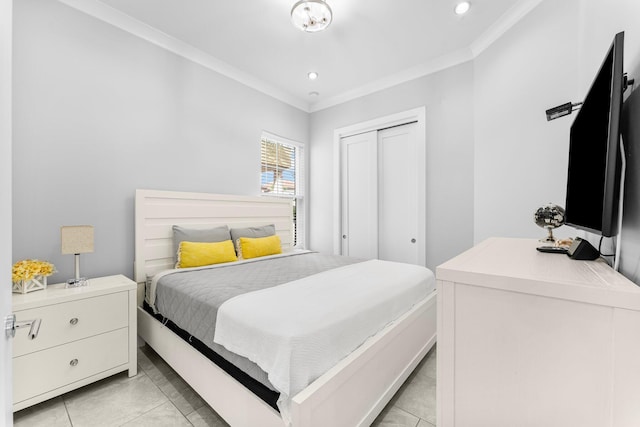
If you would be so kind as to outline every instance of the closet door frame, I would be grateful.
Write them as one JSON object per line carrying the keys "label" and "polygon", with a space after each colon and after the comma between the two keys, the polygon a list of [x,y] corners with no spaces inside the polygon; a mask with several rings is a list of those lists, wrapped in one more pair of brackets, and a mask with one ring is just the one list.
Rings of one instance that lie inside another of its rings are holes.
{"label": "closet door frame", "polygon": [[334,130],[334,152],[333,173],[334,177],[333,200],[333,254],[341,254],[342,246],[342,238],[341,221],[342,217],[341,184],[342,180],[341,173],[341,138],[356,135],[361,133],[379,130],[395,126],[416,122],[417,144],[417,156],[419,160],[417,191],[421,196],[418,201],[418,222],[417,226],[419,239],[418,256],[419,264],[426,266],[426,140],[426,107],[421,107],[340,128]]}

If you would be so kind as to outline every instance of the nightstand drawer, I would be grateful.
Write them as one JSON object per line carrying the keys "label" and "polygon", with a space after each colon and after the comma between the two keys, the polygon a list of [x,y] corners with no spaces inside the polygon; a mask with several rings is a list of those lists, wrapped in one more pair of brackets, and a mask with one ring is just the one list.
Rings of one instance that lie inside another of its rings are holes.
{"label": "nightstand drawer", "polygon": [[124,327],[128,325],[128,292],[117,292],[110,294],[61,303],[48,305],[28,310],[15,311],[17,321],[29,320],[38,318],[42,320],[38,336],[31,341],[27,336],[28,330],[18,330],[13,345],[13,356],[17,357],[54,346],[67,343]]}
{"label": "nightstand drawer", "polygon": [[14,404],[26,399],[42,394],[105,371],[128,363],[128,335],[129,331],[127,327],[117,330],[19,357],[13,358],[14,380],[14,388],[13,392]]}

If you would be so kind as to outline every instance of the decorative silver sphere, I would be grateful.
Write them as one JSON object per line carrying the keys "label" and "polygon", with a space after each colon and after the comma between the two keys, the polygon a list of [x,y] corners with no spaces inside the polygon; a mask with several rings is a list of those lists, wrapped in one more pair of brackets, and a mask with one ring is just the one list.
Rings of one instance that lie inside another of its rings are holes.
{"label": "decorative silver sphere", "polygon": [[534,214],[534,220],[537,225],[548,230],[548,235],[539,241],[555,244],[556,240],[553,235],[552,230],[561,226],[565,223],[565,212],[563,208],[554,204],[550,203],[537,209]]}

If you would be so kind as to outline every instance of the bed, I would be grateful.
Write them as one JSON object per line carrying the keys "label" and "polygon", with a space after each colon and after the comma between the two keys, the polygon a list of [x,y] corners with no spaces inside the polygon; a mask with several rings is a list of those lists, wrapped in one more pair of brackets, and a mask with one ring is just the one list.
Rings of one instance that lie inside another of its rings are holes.
{"label": "bed", "polygon": [[[139,285],[138,334],[149,345],[190,384],[193,389],[232,426],[281,426],[289,424],[295,427],[328,426],[369,426],[419,362],[434,344],[436,339],[436,294],[432,292],[415,302],[395,320],[366,340],[309,384],[289,395],[285,413],[281,413],[263,397],[251,390],[240,380],[199,351],[142,305],[145,285],[162,272],[174,267],[172,225],[197,228],[222,226],[239,227],[273,224],[285,250],[293,246],[292,211],[290,201],[276,198],[173,192],[150,190],[136,190],[135,245],[135,278]],[[351,275],[360,276],[365,271],[372,270],[373,265],[362,267],[355,264],[328,271],[324,281],[337,282],[340,268],[353,269]],[[304,257],[308,254],[289,253],[285,256]],[[280,292],[289,284],[275,287]]]}

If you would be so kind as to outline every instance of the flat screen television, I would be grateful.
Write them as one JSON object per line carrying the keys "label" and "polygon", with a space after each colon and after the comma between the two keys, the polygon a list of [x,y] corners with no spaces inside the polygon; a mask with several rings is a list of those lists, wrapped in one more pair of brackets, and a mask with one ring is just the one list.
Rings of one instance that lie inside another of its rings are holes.
{"label": "flat screen television", "polygon": [[624,32],[617,34],[595,78],[571,127],[565,211],[566,224],[571,226],[607,237],[616,236],[620,183],[621,158],[619,146],[620,138],[620,122],[624,82],[623,63],[623,52]]}

